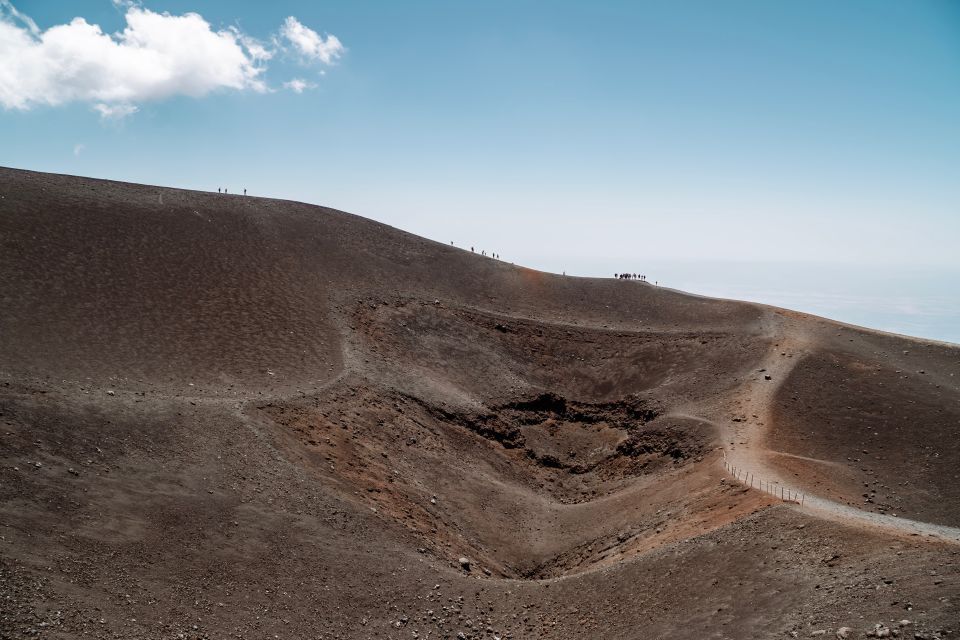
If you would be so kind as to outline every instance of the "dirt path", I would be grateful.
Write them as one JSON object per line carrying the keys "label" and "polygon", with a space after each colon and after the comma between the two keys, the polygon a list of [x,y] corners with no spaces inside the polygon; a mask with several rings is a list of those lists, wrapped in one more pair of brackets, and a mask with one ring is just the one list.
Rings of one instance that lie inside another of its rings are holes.
{"label": "dirt path", "polygon": [[[846,523],[883,529],[896,534],[928,536],[960,544],[960,528],[934,524],[865,511],[810,493],[789,482],[772,460],[782,453],[768,450],[764,445],[765,436],[773,422],[773,405],[777,390],[813,345],[813,337],[791,319],[771,310],[766,310],[763,322],[765,333],[774,345],[749,379],[743,385],[730,407],[721,414],[723,418],[713,421],[721,430],[725,460],[730,466],[750,473],[756,488],[762,479],[764,487],[776,492],[779,487],[804,494],[803,509],[825,518]],[[826,464],[834,464],[823,460],[812,460]]]}

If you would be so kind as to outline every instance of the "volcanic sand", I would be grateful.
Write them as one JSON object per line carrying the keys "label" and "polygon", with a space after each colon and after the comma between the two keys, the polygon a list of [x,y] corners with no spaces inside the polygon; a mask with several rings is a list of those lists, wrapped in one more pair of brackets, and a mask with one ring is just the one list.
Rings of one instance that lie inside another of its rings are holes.
{"label": "volcanic sand", "polygon": [[[890,335],[760,305],[697,297],[639,282],[556,276],[497,261],[330,209],[285,201],[222,195],[4,169],[0,171],[0,605],[3,637],[409,638],[414,637],[776,637],[910,620],[909,632],[932,637],[958,631],[960,491],[960,348]],[[724,462],[805,494],[803,508],[742,484],[725,471]]]}

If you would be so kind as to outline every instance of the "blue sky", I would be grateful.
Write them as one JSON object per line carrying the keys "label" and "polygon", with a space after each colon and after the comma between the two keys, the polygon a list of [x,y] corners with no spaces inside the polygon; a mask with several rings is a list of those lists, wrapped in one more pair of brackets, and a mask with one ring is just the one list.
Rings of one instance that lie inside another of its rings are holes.
{"label": "blue sky", "polygon": [[[209,190],[221,187],[339,207],[434,239],[493,250],[518,263],[588,275],[606,275],[616,263],[637,270],[648,261],[826,262],[895,267],[904,263],[960,270],[960,5],[949,2],[528,2],[257,2],[149,1],[140,5],[102,0],[59,2],[22,1],[0,3],[5,23],[28,29],[14,11],[34,20],[39,34],[80,16],[109,35],[124,30],[130,8],[175,16],[195,12],[216,32],[227,30],[273,49],[272,59],[258,63],[256,75],[191,95],[169,87],[137,87],[129,99],[103,103],[84,86],[25,107],[0,107],[0,165]],[[344,47],[325,63],[279,35],[289,16],[329,45],[331,35]],[[0,97],[4,68],[17,70],[18,60],[10,47],[0,50]],[[122,117],[103,117],[97,105],[136,111]],[[295,78],[308,85],[300,94],[283,86]]]}

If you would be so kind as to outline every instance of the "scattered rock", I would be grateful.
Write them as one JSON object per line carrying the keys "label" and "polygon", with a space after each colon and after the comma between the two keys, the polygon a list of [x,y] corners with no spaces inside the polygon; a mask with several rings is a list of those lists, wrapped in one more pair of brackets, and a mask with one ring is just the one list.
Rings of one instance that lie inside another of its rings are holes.
{"label": "scattered rock", "polygon": [[471,568],[471,562],[469,558],[461,556],[458,561],[459,564],[463,570],[469,572]]}
{"label": "scattered rock", "polygon": [[836,638],[840,640],[845,640],[851,637],[853,633],[853,629],[849,627],[840,627],[836,632]]}
{"label": "scattered rock", "polygon": [[891,632],[890,628],[881,623],[877,623],[874,628],[866,633],[867,637],[884,638],[891,637]]}

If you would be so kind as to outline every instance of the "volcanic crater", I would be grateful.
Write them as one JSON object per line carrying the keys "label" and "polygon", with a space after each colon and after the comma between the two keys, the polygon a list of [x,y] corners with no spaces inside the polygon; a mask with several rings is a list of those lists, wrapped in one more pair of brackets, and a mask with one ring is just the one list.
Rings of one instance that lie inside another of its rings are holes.
{"label": "volcanic crater", "polygon": [[960,347],[887,334],[764,305],[704,298],[642,282],[548,274],[418,237],[344,212],[300,203],[0,169],[0,580],[0,638],[106,638],[762,638],[822,635],[850,626],[862,636],[880,622],[916,638],[943,638],[959,632],[960,608]]}

